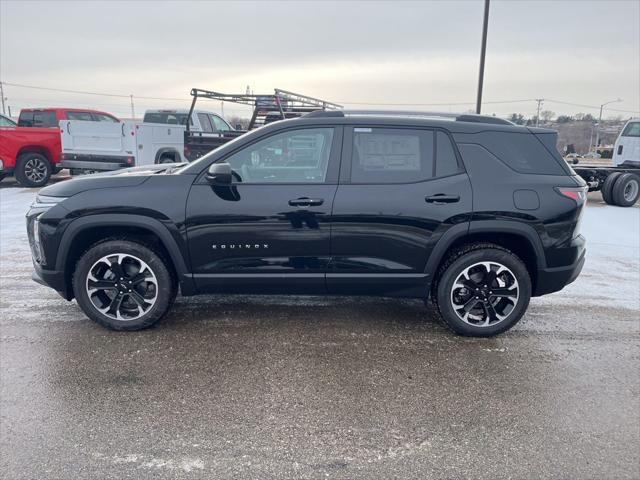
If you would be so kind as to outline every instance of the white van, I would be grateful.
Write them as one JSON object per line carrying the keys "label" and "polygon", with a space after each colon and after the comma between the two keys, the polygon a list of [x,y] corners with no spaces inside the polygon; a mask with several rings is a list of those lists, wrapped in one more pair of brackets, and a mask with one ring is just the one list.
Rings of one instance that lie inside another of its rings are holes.
{"label": "white van", "polygon": [[615,143],[612,160],[613,166],[624,166],[640,168],[640,118],[633,118],[628,121],[618,137]]}

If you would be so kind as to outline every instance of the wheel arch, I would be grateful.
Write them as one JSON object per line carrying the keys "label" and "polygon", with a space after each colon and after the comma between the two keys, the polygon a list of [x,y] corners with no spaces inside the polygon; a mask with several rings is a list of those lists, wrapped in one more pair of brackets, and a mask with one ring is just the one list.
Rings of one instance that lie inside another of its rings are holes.
{"label": "wheel arch", "polygon": [[166,154],[172,154],[174,157],[175,162],[180,162],[181,160],[181,156],[177,149],[170,147],[163,147],[165,148],[161,148],[156,152],[154,164],[158,164],[162,156]]}
{"label": "wheel arch", "polygon": [[531,277],[532,287],[535,290],[539,268],[545,268],[546,264],[543,247],[538,235],[532,226],[504,221],[489,221],[475,222],[471,221],[468,229],[458,228],[452,228],[443,235],[432,251],[427,263],[425,271],[433,281],[441,266],[447,259],[451,253],[465,246],[477,243],[489,243],[497,245],[511,251],[521,259],[527,268]]}
{"label": "wheel arch", "polygon": [[89,247],[97,242],[106,238],[118,237],[148,244],[160,251],[169,263],[169,268],[176,277],[183,295],[187,295],[195,293],[193,281],[184,256],[176,241],[166,227],[157,220],[137,215],[120,215],[106,214],[76,219],[67,227],[60,241],[56,258],[56,270],[63,272],[66,286],[65,296],[68,300],[74,297],[70,285],[75,266],[80,257]]}
{"label": "wheel arch", "polygon": [[16,154],[16,161],[23,155],[29,153],[36,153],[44,156],[45,158],[50,164],[53,169],[54,165],[53,158],[50,151],[45,147],[37,145],[26,145],[21,147]]}

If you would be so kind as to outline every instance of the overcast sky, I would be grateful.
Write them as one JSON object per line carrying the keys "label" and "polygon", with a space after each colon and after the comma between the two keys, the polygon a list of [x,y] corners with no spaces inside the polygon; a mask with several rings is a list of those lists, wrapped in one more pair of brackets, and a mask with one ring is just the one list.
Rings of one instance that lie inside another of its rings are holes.
{"label": "overcast sky", "polygon": [[[183,98],[187,101],[134,99],[137,115],[147,108],[186,106],[191,86],[233,93],[243,92],[248,84],[256,92],[270,92],[277,87],[342,103],[353,108],[394,108],[388,104],[405,104],[396,108],[462,111],[475,107],[483,7],[483,1],[345,2],[118,2],[0,1],[0,80],[8,83],[139,96]],[[555,103],[551,100],[595,106],[618,97],[624,100],[608,107],[623,110],[640,112],[640,1],[491,1],[484,96],[487,102],[546,98],[543,108],[559,113],[589,112],[597,115],[597,109]],[[5,95],[13,111],[25,106],[91,106],[123,116],[130,115],[128,98],[65,94],[5,85]],[[535,113],[536,102],[485,104],[482,113]],[[240,113],[235,106],[225,104],[226,114]],[[608,110],[605,116],[632,114]]]}

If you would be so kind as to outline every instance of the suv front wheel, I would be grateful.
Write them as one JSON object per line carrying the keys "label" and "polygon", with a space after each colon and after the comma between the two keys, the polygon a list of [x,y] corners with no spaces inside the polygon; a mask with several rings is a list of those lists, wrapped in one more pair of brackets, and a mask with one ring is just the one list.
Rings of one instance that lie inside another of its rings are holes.
{"label": "suv front wheel", "polygon": [[108,240],[93,246],[83,254],[77,264],[73,279],[74,294],[80,307],[89,318],[108,328],[116,330],[138,330],[151,326],[160,320],[169,309],[175,298],[177,289],[170,272],[161,256],[146,246],[135,242],[120,240]]}
{"label": "suv front wheel", "polygon": [[456,333],[467,336],[488,337],[504,332],[514,326],[524,314],[528,306],[531,294],[531,280],[526,267],[520,259],[509,251],[495,245],[475,245],[462,250],[450,258],[441,269],[435,295],[439,311],[446,325]]}

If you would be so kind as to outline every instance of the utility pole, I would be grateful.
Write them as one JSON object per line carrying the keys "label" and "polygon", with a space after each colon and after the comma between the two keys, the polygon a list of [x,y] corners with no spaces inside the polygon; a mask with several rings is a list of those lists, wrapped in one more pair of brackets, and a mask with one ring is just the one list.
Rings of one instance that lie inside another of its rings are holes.
{"label": "utility pole", "polygon": [[484,10],[483,27],[482,40],[480,62],[479,76],[476,109],[476,113],[480,114],[481,112],[483,83],[485,60],[488,23],[490,0],[485,0]]}
{"label": "utility pole", "polygon": [[135,119],[135,114],[134,103],[133,96],[134,95],[130,94],[130,101],[131,111],[132,119],[136,120]]}
{"label": "utility pole", "polygon": [[537,110],[536,123],[536,127],[540,126],[539,125],[540,113],[541,105],[544,100],[545,99],[539,98],[541,99],[535,99],[537,103]]}
{"label": "utility pole", "polygon": [[2,108],[2,112],[4,116],[5,113],[5,99],[4,95],[3,86],[2,82],[0,82],[0,96]]}
{"label": "utility pole", "polygon": [[605,105],[622,101],[621,97],[616,99],[617,100],[611,100],[613,101],[606,102],[600,105],[599,117],[598,122],[596,128],[596,139],[594,147],[594,153],[597,153],[597,149],[599,144],[600,138],[600,131],[602,118],[603,108]]}

